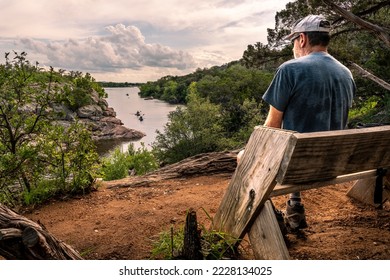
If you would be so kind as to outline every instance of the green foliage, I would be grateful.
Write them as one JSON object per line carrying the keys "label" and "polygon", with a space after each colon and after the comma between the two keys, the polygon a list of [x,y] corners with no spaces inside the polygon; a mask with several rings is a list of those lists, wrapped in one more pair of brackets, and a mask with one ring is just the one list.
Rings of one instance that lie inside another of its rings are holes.
{"label": "green foliage", "polygon": [[33,205],[37,205],[41,204],[45,202],[51,198],[57,195],[59,192],[56,186],[57,182],[57,180],[43,180],[38,183],[36,187],[31,190],[30,192],[26,191],[25,190],[22,194],[23,203],[28,206]]}
{"label": "green foliage", "polygon": [[152,152],[148,151],[144,144],[144,143],[141,142],[141,147],[136,150],[135,151],[134,145],[130,144],[128,148],[129,158],[129,170],[134,170],[136,175],[143,175],[147,173],[155,170],[158,169],[159,165],[155,157]]}
{"label": "green foliage", "polygon": [[105,97],[106,95],[104,91],[94,80],[88,72],[85,76],[79,75],[73,79],[71,84],[66,84],[63,88],[64,92],[62,97],[62,101],[73,111],[75,111],[79,108],[83,106],[88,105],[92,103],[92,92],[95,91],[97,92],[99,97]]}
{"label": "green foliage", "polygon": [[256,43],[248,45],[246,50],[243,53],[242,64],[249,68],[262,69],[272,71],[285,61],[292,58],[292,46],[287,46],[281,50],[273,48],[268,45],[265,45],[259,42]]}
{"label": "green foliage", "polygon": [[58,192],[67,193],[83,193],[87,190],[88,191],[97,172],[99,159],[94,142],[92,140],[91,134],[84,126],[77,122],[73,122],[70,126],[66,128],[60,125],[52,125],[45,133],[45,137],[40,138],[38,144],[39,148],[45,153],[41,155],[43,161],[47,163],[45,172],[56,178],[56,187]]}
{"label": "green foliage", "polygon": [[[273,74],[267,71],[247,68],[237,63],[222,67],[215,67],[206,72],[197,71],[196,81],[191,82],[186,88],[186,108],[180,107],[169,115],[169,121],[162,132],[158,131],[155,143],[153,143],[153,150],[161,164],[173,163],[196,154],[240,147],[246,143],[254,127],[263,123],[268,107],[261,99],[262,94],[267,88],[272,78]],[[178,79],[173,80],[169,77],[165,77],[166,88],[160,84],[148,82],[143,89],[154,96],[157,89],[163,89],[166,95],[171,94],[181,85]]]}
{"label": "green foliage", "polygon": [[81,78],[81,83],[74,77],[64,75],[63,71],[56,72],[51,68],[49,72],[39,68],[37,63],[33,66],[26,58],[27,54],[23,52],[19,54],[14,51],[14,59],[9,58],[10,54],[6,53],[6,63],[0,66],[0,193],[1,202],[9,204],[26,203],[40,203],[55,194],[74,193],[81,193],[91,190],[93,180],[98,162],[98,157],[89,131],[82,124],[75,123],[66,128],[55,123],[56,117],[52,105],[60,105],[64,100],[64,91],[62,90],[67,83],[72,82],[75,87],[87,88],[87,80],[89,87],[98,90],[89,74]]}
{"label": "green foliage", "polygon": [[128,176],[130,170],[134,170],[135,174],[142,175],[152,171],[156,170],[159,166],[152,152],[147,150],[143,143],[136,151],[133,145],[129,145],[127,153],[122,153],[119,147],[114,149],[103,161],[101,172],[103,175],[103,179],[107,181],[111,180],[120,179]]}
{"label": "green foliage", "polygon": [[34,170],[33,166],[39,166],[36,159],[39,153],[38,147],[34,144],[34,140],[40,135],[43,128],[49,124],[51,116],[48,109],[51,102],[55,101],[55,94],[50,93],[50,87],[44,83],[36,83],[33,78],[39,73],[40,69],[30,64],[26,59],[26,53],[16,54],[13,60],[8,59],[9,54],[6,55],[6,64],[0,66],[0,135],[1,142],[0,147],[0,176],[2,183],[2,187],[6,187],[7,183],[20,179],[27,191],[31,191],[31,184],[27,175]]}
{"label": "green foliage", "polygon": [[373,110],[375,110],[379,100],[376,96],[373,96],[368,99],[358,108],[353,108],[355,109],[350,110],[349,114],[349,118],[353,120],[354,119],[359,118],[363,120],[368,116],[372,115]]}
{"label": "green foliage", "polygon": [[[386,94],[383,99],[381,99],[375,95],[363,100],[359,106],[356,106],[350,110],[349,115],[349,123],[350,127],[355,127],[359,124],[390,124],[390,94]],[[380,106],[378,104],[384,104]]]}
{"label": "green foliage", "polygon": [[108,88],[125,87],[139,87],[143,85],[143,83],[139,83],[123,82],[97,82],[99,85],[100,86],[104,88]]}
{"label": "green foliage", "polygon": [[236,61],[220,66],[214,66],[208,69],[198,69],[194,72],[184,76],[166,76],[161,78],[155,82],[148,82],[144,84],[140,85],[140,93],[139,93],[141,97],[151,97],[169,102],[169,103],[182,104],[186,104],[186,97],[188,94],[188,88],[192,82],[197,82],[207,75],[213,76],[220,72],[224,71],[228,68],[235,65],[240,63]]}
{"label": "green foliage", "polygon": [[206,99],[201,98],[195,93],[188,94],[187,108],[179,107],[173,112],[169,113],[169,121],[164,128],[164,133],[157,131],[156,141],[152,145],[154,153],[162,164],[168,164],[176,162],[193,155],[206,152],[209,152],[221,149],[224,145],[223,128],[221,124],[221,118],[219,105],[213,104]]}
{"label": "green foliage", "polygon": [[202,252],[204,259],[209,260],[213,260],[230,259],[237,255],[237,250],[234,246],[236,239],[232,239],[232,237],[226,233],[213,230],[208,231],[203,227],[202,244]]}
{"label": "green foliage", "polygon": [[[201,251],[204,260],[211,260],[234,259],[239,253],[235,245],[239,240],[223,232],[210,229],[207,229],[203,224],[198,224],[199,231],[200,233]],[[151,259],[181,259],[184,243],[184,226],[180,226],[176,231],[171,227],[170,231],[164,231],[159,234],[159,238],[154,242],[151,254]],[[208,219],[212,220],[212,219],[205,210]]]}
{"label": "green foliage", "polygon": [[170,231],[165,231],[160,233],[158,240],[154,242],[153,247],[151,251],[151,259],[175,259],[176,257],[182,249],[184,244],[184,227],[180,227],[175,233],[173,228],[173,226]]}
{"label": "green foliage", "polygon": [[103,159],[102,168],[101,172],[103,173],[103,179],[107,181],[119,179],[126,177],[128,175],[130,164],[129,155],[125,153],[121,152],[120,148],[118,147],[113,150],[107,158]]}

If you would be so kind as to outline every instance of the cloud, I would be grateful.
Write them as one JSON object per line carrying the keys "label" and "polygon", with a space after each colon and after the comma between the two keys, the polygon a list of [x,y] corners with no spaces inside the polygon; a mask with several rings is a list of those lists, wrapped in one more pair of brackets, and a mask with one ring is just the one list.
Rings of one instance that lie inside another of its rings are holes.
{"label": "cloud", "polygon": [[274,16],[276,11],[284,7],[289,0],[211,0],[188,1],[172,0],[151,0],[147,1],[133,0],[80,0],[19,0],[1,2],[0,17],[0,52],[14,51],[27,51],[29,61],[37,60],[41,65],[90,73],[99,79],[121,81],[145,81],[168,75],[185,75],[199,68],[221,65],[240,58],[248,45],[258,42],[267,43],[267,28],[274,27]]}
{"label": "cloud", "polygon": [[65,41],[47,41],[28,38],[23,38],[19,40],[20,48],[29,52],[29,51],[46,56],[48,61],[42,63],[50,63],[50,66],[68,69],[93,70],[98,70],[109,69],[112,71],[127,68],[136,70],[145,67],[159,67],[176,68],[181,70],[195,67],[195,63],[193,58],[189,53],[156,43],[151,44],[145,43],[145,38],[137,27],[133,26],[126,26],[122,24],[116,24],[118,25],[106,27],[106,35],[90,37],[83,39],[69,39]]}

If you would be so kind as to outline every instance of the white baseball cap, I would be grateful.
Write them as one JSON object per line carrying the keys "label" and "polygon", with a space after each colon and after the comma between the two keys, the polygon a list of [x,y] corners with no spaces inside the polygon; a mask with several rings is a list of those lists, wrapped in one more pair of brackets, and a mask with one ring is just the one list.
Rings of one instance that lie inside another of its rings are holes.
{"label": "white baseball cap", "polygon": [[285,37],[283,38],[286,40],[290,40],[296,36],[300,33],[307,32],[330,32],[330,23],[324,16],[320,15],[309,15],[302,19],[301,19],[294,24],[292,28],[291,33]]}

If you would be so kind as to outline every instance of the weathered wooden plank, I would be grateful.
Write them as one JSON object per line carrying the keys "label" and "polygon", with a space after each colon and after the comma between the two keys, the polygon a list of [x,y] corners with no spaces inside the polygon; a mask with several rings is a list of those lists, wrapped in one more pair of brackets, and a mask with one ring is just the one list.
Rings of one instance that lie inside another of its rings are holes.
{"label": "weathered wooden plank", "polygon": [[256,218],[276,183],[275,179],[286,148],[290,144],[295,145],[289,141],[294,132],[279,129],[275,129],[264,127],[256,127],[249,140],[246,146],[244,154],[234,173],[217,212],[213,220],[213,228],[227,233],[236,238],[243,238],[250,226]]}
{"label": "weathered wooden plank", "polygon": [[271,202],[267,200],[264,205],[260,213],[251,227],[248,235],[249,237],[250,243],[256,259],[271,260],[286,260],[290,259],[289,253],[284,240],[283,236],[281,232],[276,218],[273,209]]}
{"label": "weathered wooden plank", "polygon": [[282,162],[276,181],[282,185],[309,182],[313,181],[329,180],[338,176],[368,170],[379,168],[379,167],[386,168],[390,167],[390,126],[381,126],[369,128],[309,133],[294,133],[292,139],[295,138],[296,144],[288,149]]}
{"label": "weathered wooden plank", "polygon": [[270,197],[274,197],[291,193],[303,191],[322,187],[332,185],[348,182],[364,179],[376,178],[377,170],[370,170],[368,171],[355,173],[344,175],[339,176],[333,179],[324,181],[312,182],[301,184],[290,184],[284,185],[276,184],[276,185],[270,195]]}

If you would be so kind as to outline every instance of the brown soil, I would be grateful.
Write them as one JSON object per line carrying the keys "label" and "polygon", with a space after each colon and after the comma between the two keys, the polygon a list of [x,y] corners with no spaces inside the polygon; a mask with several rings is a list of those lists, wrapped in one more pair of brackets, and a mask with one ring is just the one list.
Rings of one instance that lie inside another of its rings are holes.
{"label": "brown soil", "polygon": [[[199,177],[160,181],[147,187],[127,188],[108,188],[103,185],[96,191],[86,196],[54,202],[23,214],[28,217],[43,224],[53,235],[75,248],[87,259],[127,259],[138,260],[150,258],[153,244],[158,238],[159,233],[170,230],[173,225],[175,231],[184,224],[185,216],[188,209],[193,208],[197,213],[199,223],[207,227],[210,223],[206,213],[212,217],[218,208],[223,195],[229,183],[230,176],[215,175]],[[309,227],[300,234],[288,234],[289,252],[292,259],[390,259],[390,202],[385,202],[383,209],[365,205],[347,196],[346,193],[351,184],[342,184],[303,192],[303,196]],[[244,240],[241,259],[252,259],[249,243]],[[282,196],[272,199],[278,209],[284,209],[286,197]]]}

